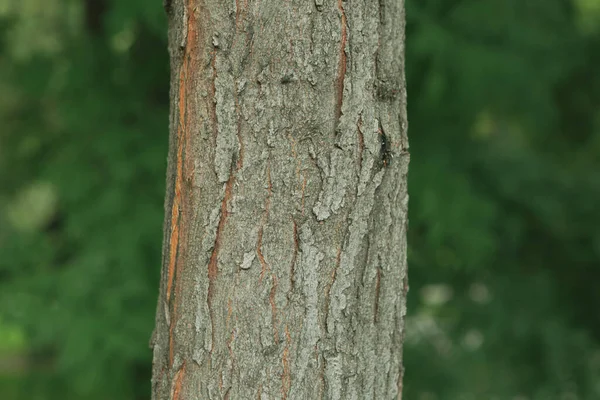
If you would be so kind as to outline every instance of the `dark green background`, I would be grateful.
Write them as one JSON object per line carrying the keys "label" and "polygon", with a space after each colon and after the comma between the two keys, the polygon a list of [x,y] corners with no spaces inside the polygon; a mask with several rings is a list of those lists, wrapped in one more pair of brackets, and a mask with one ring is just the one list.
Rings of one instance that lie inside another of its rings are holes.
{"label": "dark green background", "polygon": [[[600,399],[600,28],[600,0],[407,0],[407,70],[411,151],[409,256],[410,286],[405,355],[405,400],[567,400]],[[168,61],[165,20],[160,0],[0,0],[0,399],[149,399],[151,354],[147,343],[153,326],[160,265],[168,126]]]}

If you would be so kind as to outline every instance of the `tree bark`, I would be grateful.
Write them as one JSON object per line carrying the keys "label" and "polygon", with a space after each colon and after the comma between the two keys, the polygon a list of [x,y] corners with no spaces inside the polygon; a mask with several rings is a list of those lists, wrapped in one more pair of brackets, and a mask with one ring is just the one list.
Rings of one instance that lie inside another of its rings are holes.
{"label": "tree bark", "polygon": [[169,19],[169,46],[171,61],[171,117],[161,285],[153,340],[153,399],[389,399],[402,397],[402,351],[406,290],[407,168],[409,163],[404,72],[404,2],[400,0],[227,1],[209,0],[172,0],[165,3]]}

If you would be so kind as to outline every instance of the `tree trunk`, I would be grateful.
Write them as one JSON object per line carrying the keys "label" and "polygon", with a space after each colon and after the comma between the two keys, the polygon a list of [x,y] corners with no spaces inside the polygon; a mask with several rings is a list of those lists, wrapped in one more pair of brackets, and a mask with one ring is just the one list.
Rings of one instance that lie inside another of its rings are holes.
{"label": "tree trunk", "polygon": [[207,0],[167,0],[171,65],[171,116],[162,276],[153,340],[153,399],[389,399],[402,397],[402,346],[406,296],[407,152],[404,68],[404,4],[402,0],[227,1]]}

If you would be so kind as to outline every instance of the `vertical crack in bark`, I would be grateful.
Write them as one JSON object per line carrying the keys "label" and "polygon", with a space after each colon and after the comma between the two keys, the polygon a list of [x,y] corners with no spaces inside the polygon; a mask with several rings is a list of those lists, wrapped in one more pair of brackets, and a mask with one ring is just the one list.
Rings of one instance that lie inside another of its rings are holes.
{"label": "vertical crack in bark", "polygon": [[[240,5],[240,0],[235,0],[234,4],[235,6],[235,30],[231,46],[233,49],[238,35],[239,29],[239,27],[244,18],[244,14],[247,12],[248,6],[248,0],[244,0],[244,7],[243,9]],[[246,38],[246,44],[247,42],[247,36]]]}
{"label": "vertical crack in bark", "polygon": [[[170,305],[172,293],[175,292],[175,299],[172,306],[173,310],[168,317],[169,321],[169,365],[173,366],[174,354],[174,331],[177,319],[177,306],[181,299],[181,282],[183,263],[179,254],[186,250],[181,246],[185,244],[188,221],[181,216],[185,214],[185,208],[189,200],[189,195],[183,186],[186,164],[191,163],[192,159],[185,156],[189,145],[189,135],[188,126],[194,124],[195,109],[189,109],[188,94],[194,92],[194,77],[199,57],[198,49],[198,31],[194,13],[187,10],[193,6],[191,0],[186,4],[187,22],[185,36],[190,41],[186,43],[178,79],[179,89],[177,102],[178,110],[176,172],[174,194],[171,212],[171,234],[169,240],[169,263],[167,268],[166,311]],[[188,119],[192,119],[192,123],[188,125]]]}
{"label": "vertical crack in bark", "polygon": [[381,54],[380,54],[382,34],[383,26],[385,23],[385,0],[378,0],[378,15],[379,19],[377,27],[377,48],[375,52],[375,61],[374,66],[376,81],[376,85],[374,88],[375,91],[374,94],[377,95],[377,84],[379,84],[380,76],[381,74],[379,65],[381,58]]}
{"label": "vertical crack in bark", "polygon": [[[239,2],[239,0],[235,0],[235,33],[237,34],[238,29],[240,20],[240,16],[241,12]],[[237,36],[238,35],[234,35],[233,43],[232,44],[232,48],[235,41],[235,36]]]}
{"label": "vertical crack in bark", "polygon": [[347,39],[347,21],[345,11],[343,5],[343,0],[338,0],[337,3],[339,11],[341,14],[341,29],[340,52],[340,60],[336,85],[336,99],[335,120],[337,125],[341,116],[342,110],[344,87],[344,81],[346,73],[347,63],[346,47]]}
{"label": "vertical crack in bark", "polygon": [[293,291],[295,278],[294,273],[295,275],[295,266],[297,258],[299,247],[299,243],[297,223],[292,216],[293,228],[293,236],[294,248],[291,262],[290,267],[290,289],[288,293],[288,301],[289,303],[289,298]]}
{"label": "vertical crack in bark", "polygon": [[169,253],[168,276],[166,298],[168,304],[170,301],[173,281],[174,279],[175,268],[177,256],[179,233],[179,199],[177,183],[178,183],[177,177],[176,184],[175,195],[173,202],[171,220],[171,232],[169,242]]}
{"label": "vertical crack in bark", "polygon": [[263,231],[263,227],[262,224],[258,232],[257,247],[257,249],[256,249],[259,260],[261,264],[261,272],[259,280],[261,283],[264,276],[264,275],[268,268],[268,266],[264,257],[262,253],[262,245]]}
{"label": "vertical crack in bark", "polygon": [[184,361],[181,367],[177,372],[174,377],[172,385],[171,398],[173,400],[179,400],[180,398],[183,380],[185,373],[186,366],[185,361]]}
{"label": "vertical crack in bark", "polygon": [[217,77],[216,58],[216,47],[212,53],[211,65],[213,73],[212,74],[212,81],[210,87],[210,98],[211,100],[210,113],[213,131],[213,135],[216,141],[218,133],[218,121],[217,117],[216,96],[216,81]]}
{"label": "vertical crack in bark", "polygon": [[210,352],[211,356],[215,345],[214,310],[212,306],[212,302],[214,295],[214,289],[218,272],[218,256],[221,244],[221,238],[227,218],[229,214],[228,209],[228,204],[231,198],[233,180],[234,180],[233,174],[231,174],[225,186],[225,191],[221,205],[221,213],[219,222],[217,228],[216,236],[212,252],[208,266],[208,276],[209,280],[207,298],[208,305],[211,324],[211,334],[212,336]]}
{"label": "vertical crack in bark", "polygon": [[[399,374],[397,382],[398,400],[402,400],[403,386],[403,379],[405,370],[402,362],[400,362],[399,369]],[[405,339],[406,330],[405,329],[405,313],[400,313],[401,324],[400,327],[400,343],[403,344]],[[408,277],[407,270],[405,273],[403,280],[403,296],[401,301],[407,301],[407,295],[409,290]],[[402,361],[402,350],[401,348],[400,358]]]}
{"label": "vertical crack in bark", "polygon": [[379,121],[378,130],[380,142],[380,153],[379,155],[380,159],[381,167],[384,168],[388,166],[391,160],[391,150],[390,146],[389,139],[382,126],[381,121]]}
{"label": "vertical crack in bark", "polygon": [[[262,250],[262,243],[264,227],[268,219],[272,192],[272,186],[270,165],[270,161],[267,166],[267,191],[268,189],[267,197],[265,201],[265,208],[262,219],[260,229],[259,227],[257,242],[257,254],[262,267],[259,282],[262,282],[265,273],[271,271],[269,266],[265,259]],[[278,343],[277,315],[277,310],[275,302],[275,297],[277,285],[277,278],[274,272],[271,274],[272,280],[272,286],[269,295],[269,302],[271,306],[272,316],[272,323],[274,334],[274,339],[275,343]]]}
{"label": "vertical crack in bark", "polygon": [[227,307],[228,309],[226,321],[226,329],[229,329],[229,322],[233,313],[232,302],[231,298],[229,298],[228,301]]}
{"label": "vertical crack in bark", "polygon": [[[298,155],[296,149],[297,143],[296,141],[291,134],[287,135],[291,143],[291,148],[292,156],[294,160],[295,164],[295,172],[296,180],[300,178],[301,167],[301,163],[298,159]],[[302,205],[304,202],[304,197],[305,183],[300,183],[302,200]],[[304,173],[302,177],[305,181]]]}
{"label": "vertical crack in bark", "polygon": [[276,273],[272,273],[272,285],[269,296],[269,301],[271,306],[272,316],[272,324],[274,336],[274,341],[277,345],[279,342],[277,323],[277,309],[275,299],[276,292],[277,286],[277,278],[275,274]]}
{"label": "vertical crack in bark", "polygon": [[238,171],[242,168],[243,164],[244,156],[244,149],[241,132],[241,127],[242,119],[239,102],[237,90],[237,84],[234,93],[234,98],[236,111],[237,127],[237,136],[239,148],[236,166],[236,171]]}
{"label": "vertical crack in bark", "polygon": [[232,330],[230,337],[226,342],[231,362],[231,368],[229,372],[230,376],[230,383],[225,394],[224,398],[227,399],[229,398],[231,387],[231,380],[233,377],[233,373],[236,366],[234,353],[232,347],[232,343],[235,337],[235,332],[236,331]]}
{"label": "vertical crack in bark", "polygon": [[227,345],[231,361],[232,361],[232,365],[231,369],[230,374],[232,374],[235,366],[235,358],[232,347],[233,340],[235,339],[235,330],[232,330],[231,333],[229,340],[227,341]]}
{"label": "vertical crack in bark", "polygon": [[270,161],[267,167],[267,175],[268,187],[267,185],[268,192],[267,197],[265,201],[265,210],[263,214],[261,225],[258,232],[257,247],[257,254],[262,267],[260,276],[259,280],[261,283],[264,276],[265,272],[269,270],[269,267],[265,260],[264,256],[262,252],[262,242],[264,226],[267,221],[269,213],[271,197],[272,193],[272,185],[270,167]]}
{"label": "vertical crack in bark", "polygon": [[179,233],[180,211],[182,200],[183,163],[184,141],[186,134],[186,87],[187,80],[186,75],[188,64],[188,58],[186,53],[183,61],[183,65],[180,70],[179,79],[179,97],[178,101],[179,117],[177,131],[177,148],[176,169],[175,186],[171,214],[171,232],[169,246],[169,254],[168,277],[166,298],[168,304],[170,300],[172,288],[179,242]]}
{"label": "vertical crack in bark", "polygon": [[327,322],[329,313],[330,301],[330,292],[333,285],[335,281],[338,269],[341,261],[342,246],[341,244],[337,251],[336,259],[336,263],[332,271],[331,276],[331,280],[325,289],[325,310],[324,314],[325,320],[325,328],[328,332],[328,326]]}
{"label": "vertical crack in bark", "polygon": [[[236,363],[235,355],[232,348],[232,344],[235,338],[235,328],[230,330],[231,332],[229,340],[227,340],[227,346],[231,362],[230,376],[233,377],[233,373],[235,369]],[[231,318],[233,312],[232,303],[231,297],[228,301],[228,312],[226,322],[226,329],[229,330],[229,322]],[[235,292],[235,286],[234,289]],[[237,322],[237,316],[236,319]]]}
{"label": "vertical crack in bark", "polygon": [[[184,145],[186,133],[186,83],[187,57],[185,57],[183,65],[180,72],[179,103],[179,121],[177,133],[177,162],[175,182],[175,191],[172,208],[171,217],[171,233],[169,247],[169,254],[168,277],[166,298],[167,303],[166,307],[169,307],[176,271],[176,266],[178,270],[179,238],[181,209],[183,208],[182,194],[183,186],[183,161]],[[176,298],[173,305],[173,310],[170,314],[169,319],[169,364],[172,366],[174,358],[174,331],[177,312],[177,303],[179,299]],[[177,275],[180,275],[180,271],[177,271]]]}
{"label": "vertical crack in bark", "polygon": [[283,373],[281,377],[282,383],[282,394],[283,400],[286,400],[291,386],[291,377],[289,363],[289,348],[291,341],[291,336],[289,332],[287,324],[286,323],[285,329],[286,343],[285,347],[283,351],[282,361],[283,367]]}
{"label": "vertical crack in bark", "polygon": [[[170,315],[169,326],[169,366],[173,366],[174,359],[175,339],[174,331],[177,320],[177,306],[179,299],[177,295],[173,303],[173,309]],[[176,278],[176,287],[178,283],[181,274],[178,271],[178,275]],[[177,287],[175,288],[177,291]]]}
{"label": "vertical crack in bark", "polygon": [[321,400],[325,399],[326,385],[325,370],[326,372],[326,363],[327,365],[326,359],[322,353],[321,356],[322,361],[320,373],[321,386],[320,390],[321,396],[320,395]]}
{"label": "vertical crack in bark", "polygon": [[302,214],[304,217],[305,213],[305,192],[307,181],[307,179],[305,175],[303,177],[302,189],[301,196],[301,208]]}
{"label": "vertical crack in bark", "polygon": [[[244,152],[243,142],[241,136],[241,124],[242,120],[239,102],[239,88],[236,82],[234,93],[235,108],[237,120],[237,136],[239,147],[237,162],[236,167],[236,171],[238,171],[242,168],[243,164]],[[240,0],[235,0],[235,30],[232,43],[231,48],[234,48],[235,42],[237,38],[239,29],[239,25],[242,18],[242,14],[244,10],[240,9]],[[244,1],[247,10],[247,0]]]}
{"label": "vertical crack in bark", "polygon": [[362,113],[361,113],[357,122],[358,144],[358,175],[360,176],[361,171],[362,167],[362,162],[364,147],[364,135],[362,131],[362,126],[363,122],[362,117]]}
{"label": "vertical crack in bark", "polygon": [[380,292],[381,269],[381,267],[380,269],[377,265],[376,278],[375,294],[374,311],[374,318],[373,322],[376,324],[378,321],[379,300]]}

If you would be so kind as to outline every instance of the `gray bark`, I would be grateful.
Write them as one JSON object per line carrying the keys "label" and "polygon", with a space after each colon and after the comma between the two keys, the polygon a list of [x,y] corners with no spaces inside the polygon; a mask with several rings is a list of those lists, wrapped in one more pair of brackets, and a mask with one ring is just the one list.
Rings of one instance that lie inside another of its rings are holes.
{"label": "gray bark", "polygon": [[406,253],[408,148],[404,70],[404,2],[400,0],[315,0],[311,1],[201,0],[171,0],[165,4],[169,18],[169,42],[171,61],[171,116],[162,276],[153,340],[153,399],[389,399],[402,397],[402,347],[406,291]]}

